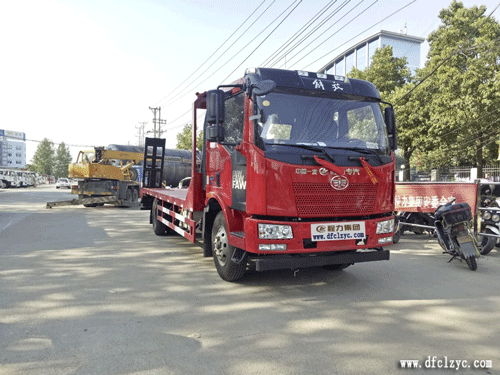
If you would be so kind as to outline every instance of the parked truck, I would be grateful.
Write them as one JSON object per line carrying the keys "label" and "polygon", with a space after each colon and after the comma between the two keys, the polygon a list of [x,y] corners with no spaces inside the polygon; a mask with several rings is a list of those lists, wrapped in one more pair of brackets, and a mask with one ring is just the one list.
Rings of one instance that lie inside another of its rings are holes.
{"label": "parked truck", "polygon": [[133,166],[143,160],[143,153],[139,152],[128,152],[104,149],[104,147],[94,147],[94,150],[80,151],[77,157],[76,163],[69,164],[69,177],[77,180],[76,184],[72,186],[72,193],[79,196],[72,200],[47,203],[47,208],[51,208],[55,206],[72,205],[77,205],[82,204],[87,207],[103,206],[106,203],[123,206],[130,206],[137,204],[140,188],[140,182],[137,181],[137,173]]}
{"label": "parked truck", "polygon": [[38,174],[34,172],[23,170],[18,169],[0,168],[0,188],[27,187],[36,186],[36,181],[38,177]]}
{"label": "parked truck", "polygon": [[189,188],[162,189],[162,156],[166,140],[146,138],[143,186],[141,193],[142,208],[150,210],[150,219],[155,235],[179,233],[191,242],[201,239],[204,256],[212,256],[220,277],[228,282],[240,279],[248,267],[260,271],[321,266],[330,269],[343,269],[355,263],[389,259],[389,251],[382,248],[391,243],[394,230],[395,164],[396,133],[393,107],[382,101],[374,85],[365,81],[318,73],[261,68],[247,70],[241,80],[198,95],[194,103],[192,151],[195,161],[197,120],[201,110],[205,110],[204,139],[200,165],[193,164]]}

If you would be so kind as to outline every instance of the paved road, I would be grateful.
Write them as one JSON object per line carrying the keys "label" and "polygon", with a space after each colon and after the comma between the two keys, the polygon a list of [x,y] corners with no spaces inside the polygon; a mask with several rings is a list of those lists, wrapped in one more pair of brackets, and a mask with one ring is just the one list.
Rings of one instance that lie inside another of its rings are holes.
{"label": "paved road", "polygon": [[[219,278],[211,259],[203,258],[200,249],[179,237],[155,237],[148,222],[148,212],[135,209],[67,207],[45,209],[45,201],[71,198],[68,192],[44,186],[35,188],[0,190],[0,375],[85,374],[235,374],[433,374],[500,374],[500,252],[496,249],[478,261],[478,271],[472,272],[461,262],[446,263],[449,257],[442,255],[433,237],[409,235],[392,247],[391,261],[355,265],[343,271],[308,269],[247,275],[240,283],[226,283]],[[418,359],[423,368],[428,357],[437,356],[435,366],[447,356],[449,367],[452,359],[479,360],[491,360],[493,367],[488,369],[440,370],[412,370],[400,368],[400,359]]]}

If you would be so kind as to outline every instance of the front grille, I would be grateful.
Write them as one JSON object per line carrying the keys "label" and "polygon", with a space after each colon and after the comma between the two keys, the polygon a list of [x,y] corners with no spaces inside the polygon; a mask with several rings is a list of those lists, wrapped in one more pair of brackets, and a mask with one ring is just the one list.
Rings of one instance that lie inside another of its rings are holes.
{"label": "front grille", "polygon": [[302,217],[311,216],[340,216],[364,214],[368,214],[372,212],[376,201],[377,190],[377,186],[372,184],[351,184],[344,190],[334,190],[329,183],[294,183],[293,186],[298,215]]}

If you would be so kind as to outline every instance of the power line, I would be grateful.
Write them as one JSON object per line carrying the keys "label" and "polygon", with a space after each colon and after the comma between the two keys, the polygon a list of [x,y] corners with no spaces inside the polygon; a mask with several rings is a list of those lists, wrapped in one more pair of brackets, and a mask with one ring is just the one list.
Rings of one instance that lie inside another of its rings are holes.
{"label": "power line", "polygon": [[[179,85],[163,98],[156,102],[155,105],[161,102],[166,99],[174,92],[179,88],[206,63],[233,37],[238,31],[255,13],[267,0],[264,0],[238,27],[212,54],[190,75],[181,83]],[[244,35],[245,31],[242,35]],[[220,56],[221,57],[224,53]]]}
{"label": "power line", "polygon": [[[162,124],[166,124],[166,120],[162,120],[161,117],[161,107],[149,107],[149,109],[153,111],[154,115],[153,124],[154,124],[153,135],[154,133],[154,138],[157,138],[157,133],[159,138],[160,136],[161,138],[162,133],[166,132],[161,130],[161,126]],[[156,114],[158,111],[158,119],[156,118]],[[151,131],[146,132],[151,134]]]}
{"label": "power line", "polygon": [[[219,59],[227,53],[246,33],[270,8],[274,4],[275,0],[273,0],[271,4],[251,23],[248,27],[229,47],[218,57]],[[167,106],[184,97],[193,89],[187,86],[176,95],[180,95],[184,92],[186,92],[185,94],[179,97],[171,99],[166,103],[162,106]],[[200,84],[197,80],[210,69],[213,65],[220,60],[217,59],[211,63],[207,68],[190,82],[189,85],[191,85],[196,82],[198,86]],[[234,58],[234,56],[227,61],[228,62]],[[208,78],[203,81],[204,83]],[[218,71],[212,73],[212,75]]]}
{"label": "power line", "polygon": [[419,86],[435,73],[436,73],[438,69],[448,61],[455,55],[481,47],[491,43],[500,41],[500,38],[497,38],[488,42],[469,47],[464,48],[455,51],[450,54],[437,65],[430,73],[417,83],[415,87],[414,87],[394,103],[394,105],[396,105],[403,99],[416,89]]}
{"label": "power line", "polygon": [[[297,64],[305,58],[312,52],[319,48],[322,45],[328,41],[332,37],[346,27],[356,19],[368,10],[378,2],[378,0],[375,0],[375,1],[362,11],[341,27],[337,29],[334,33],[329,36],[322,42],[312,49],[309,53],[305,54],[302,58],[295,62],[295,64]],[[363,0],[362,0],[343,16],[346,16],[353,10],[363,2],[365,1]],[[310,46],[306,46],[299,51],[293,56],[290,58],[292,59],[302,52],[305,49]],[[328,29],[325,30],[325,32],[338,23],[340,20],[331,25]]]}
{"label": "power line", "polygon": [[145,131],[145,127],[148,122],[144,121],[145,122],[139,122],[139,126],[135,126],[138,131],[138,136],[137,134],[138,140],[138,146],[144,146]]}
{"label": "power line", "polygon": [[[85,145],[68,144],[64,142],[55,142],[48,140],[54,145],[59,145],[64,143],[65,146],[70,147],[90,148],[92,148],[95,146]],[[33,142],[38,143],[42,143],[43,141],[31,139],[25,139],[25,141]]]}
{"label": "power line", "polygon": [[[235,69],[225,78],[221,81],[223,82],[231,76],[248,58],[272,35],[281,25],[295,10],[302,1],[303,0],[299,0],[297,4],[295,6],[284,18],[264,39]],[[294,5],[296,1],[294,1],[284,12],[279,15],[276,19],[278,19],[287,10]],[[259,36],[265,29],[260,33],[257,35]]]}
{"label": "power line", "polygon": [[[253,50],[249,56],[255,52],[264,42],[288,17],[297,7],[303,0],[294,0],[290,5],[271,22],[256,36],[248,43],[235,54],[214,72],[212,72],[212,75],[220,71],[224,67],[242,51],[257,38],[274,23],[284,14],[296,3],[297,3],[290,13],[280,22],[276,28],[272,30],[264,40]],[[241,64],[230,73],[228,77],[223,80],[224,81],[232,74],[249,58],[247,57]],[[171,102],[166,104],[168,105],[176,101],[189,94],[190,93],[186,93],[186,94],[182,96],[177,98]],[[179,117],[175,120],[171,121],[172,123],[181,118],[191,110],[187,110],[189,111]],[[199,85],[207,81],[209,77],[198,83]]]}
{"label": "power line", "polygon": [[[262,30],[251,40],[243,47],[230,58],[221,66],[215,71],[211,73],[212,75],[218,72],[237,56],[246,48],[253,42],[266,30],[284,14],[289,8],[293,6],[293,4],[297,2],[297,0],[294,0],[288,7]],[[202,81],[197,84],[200,85],[212,77],[208,77]],[[299,0],[298,6],[302,0]],[[250,53],[252,54],[256,50],[255,48],[255,50]],[[221,81],[223,81],[224,82],[228,77]],[[167,103],[167,105],[173,103],[171,102],[172,103]],[[181,98],[177,98],[175,101]],[[234,72],[235,71],[233,71],[230,75]],[[285,20],[287,16],[286,15]]]}
{"label": "power line", "polygon": [[388,19],[394,15],[398,13],[410,5],[417,1],[418,0],[414,0],[392,13],[380,21],[376,22],[366,29],[359,33],[355,36],[344,43],[338,46],[334,49],[328,52],[309,64],[305,66],[302,70],[306,70],[307,67],[317,62],[333,52],[334,51],[344,45],[350,42],[358,37],[375,26],[379,24]]}
{"label": "power line", "polygon": [[339,12],[348,4],[350,0],[345,0],[342,4],[335,9],[322,21],[317,25],[292,47],[287,51],[278,59],[271,65],[271,67],[277,64],[277,63],[300,45],[302,44],[317,31],[327,22],[334,16]]}
{"label": "power line", "polygon": [[[438,70],[439,68],[455,54],[463,52],[464,51],[458,51],[452,52],[448,57],[444,59],[442,63],[437,66],[429,75],[425,77],[413,88],[397,101],[394,105],[395,105],[401,100],[412,92],[422,83]],[[472,38],[476,37],[479,32],[480,29],[484,24],[493,14],[498,8],[500,6],[500,2],[494,9],[481,23],[476,29],[476,31],[473,36],[469,37],[472,41]],[[474,46],[472,47],[476,47],[478,46]]]}
{"label": "power line", "polygon": [[263,62],[260,66],[266,66],[269,60],[273,59],[276,55],[280,53],[287,47],[304,32],[327,10],[337,2],[337,0],[332,0],[326,5],[314,16],[305,24],[291,37],[277,50]]}

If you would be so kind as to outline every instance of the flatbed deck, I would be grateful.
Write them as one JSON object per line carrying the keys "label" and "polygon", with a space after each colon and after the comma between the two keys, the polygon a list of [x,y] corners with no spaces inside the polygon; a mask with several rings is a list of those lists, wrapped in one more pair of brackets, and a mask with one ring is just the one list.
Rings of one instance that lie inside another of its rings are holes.
{"label": "flatbed deck", "polygon": [[188,189],[186,188],[170,188],[172,189],[164,188],[142,188],[142,194],[146,193],[148,195],[162,200],[175,205],[183,207],[187,199]]}

